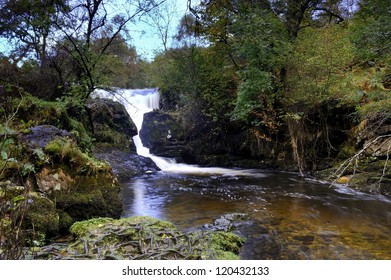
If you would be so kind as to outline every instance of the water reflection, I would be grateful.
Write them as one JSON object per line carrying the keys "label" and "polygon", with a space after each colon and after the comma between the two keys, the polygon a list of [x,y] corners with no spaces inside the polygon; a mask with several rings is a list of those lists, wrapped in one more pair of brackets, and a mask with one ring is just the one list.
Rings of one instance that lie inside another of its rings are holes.
{"label": "water reflection", "polygon": [[248,239],[240,255],[244,259],[391,259],[391,204],[389,198],[359,193],[347,193],[344,188],[330,188],[329,185],[309,180],[302,180],[291,174],[279,173],[271,173],[262,178],[213,176],[177,175],[163,174],[135,179],[124,185],[122,195],[124,202],[124,216],[139,215],[146,215],[171,221],[183,230],[194,229],[212,221],[222,215],[235,212],[249,213],[254,225],[239,230]]}
{"label": "water reflection", "polygon": [[149,216],[160,219],[165,219],[165,216],[163,212],[163,207],[165,203],[166,198],[164,195],[160,194],[153,195],[151,191],[147,189],[151,187],[151,185],[145,179],[139,178],[131,181],[122,189],[121,196],[123,200],[124,209],[122,217],[137,216]]}

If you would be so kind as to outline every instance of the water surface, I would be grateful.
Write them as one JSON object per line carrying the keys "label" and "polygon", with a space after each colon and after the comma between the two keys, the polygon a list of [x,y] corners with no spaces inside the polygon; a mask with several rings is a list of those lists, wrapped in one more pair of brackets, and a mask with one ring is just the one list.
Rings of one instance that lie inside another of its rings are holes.
{"label": "water surface", "polygon": [[391,259],[391,201],[383,196],[360,193],[342,185],[330,187],[329,184],[309,179],[302,179],[294,174],[259,171],[259,176],[236,176],[181,174],[167,173],[163,172],[133,179],[124,185],[121,194],[124,204],[123,216],[146,215],[171,221],[182,230],[192,230],[200,228],[225,214],[238,212],[249,214],[252,222],[238,229],[238,233],[248,238],[241,252],[241,259]]}

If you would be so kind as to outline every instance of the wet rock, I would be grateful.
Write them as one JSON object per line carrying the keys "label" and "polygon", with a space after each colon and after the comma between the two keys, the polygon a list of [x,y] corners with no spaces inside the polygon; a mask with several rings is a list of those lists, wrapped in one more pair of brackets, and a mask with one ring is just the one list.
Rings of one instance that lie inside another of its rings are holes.
{"label": "wet rock", "polygon": [[158,110],[153,111],[145,114],[143,121],[142,128],[139,134],[143,144],[145,147],[149,148],[151,153],[159,156],[172,157],[180,159],[186,148],[184,144],[184,138],[185,132],[176,119],[171,115]]}
{"label": "wet rock", "polygon": [[214,220],[212,224],[208,224],[204,225],[205,229],[221,231],[231,231],[236,230],[236,229],[244,224],[253,223],[247,219],[249,219],[249,215],[244,213],[230,213],[232,214],[227,214],[222,216],[219,218]]}
{"label": "wet rock", "polygon": [[153,173],[154,173],[160,170],[153,161],[149,158],[143,157],[131,152],[122,151],[117,149],[106,148],[106,149],[98,148],[94,150],[94,154],[98,159],[106,161],[112,166],[114,174],[116,175],[119,181],[124,181],[132,178],[136,176]]}

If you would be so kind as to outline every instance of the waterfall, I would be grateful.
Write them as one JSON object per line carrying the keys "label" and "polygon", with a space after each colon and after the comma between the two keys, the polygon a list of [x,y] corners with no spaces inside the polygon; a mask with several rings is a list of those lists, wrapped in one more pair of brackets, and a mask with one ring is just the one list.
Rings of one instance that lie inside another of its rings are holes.
{"label": "waterfall", "polygon": [[[144,114],[159,108],[159,103],[160,97],[158,89],[153,88],[151,89],[118,89],[114,92],[109,92],[102,90],[96,90],[93,94],[100,97],[109,98],[121,102],[125,107],[137,128],[138,132],[141,130]],[[190,165],[181,163],[177,163],[175,159],[160,157],[151,154],[148,148],[143,146],[142,142],[138,134],[132,138],[136,148],[137,154],[146,157],[151,158],[155,163],[163,172],[192,174],[209,175],[242,176],[263,177],[266,175],[259,170],[244,170],[224,168],[214,167],[200,167],[196,165]]]}

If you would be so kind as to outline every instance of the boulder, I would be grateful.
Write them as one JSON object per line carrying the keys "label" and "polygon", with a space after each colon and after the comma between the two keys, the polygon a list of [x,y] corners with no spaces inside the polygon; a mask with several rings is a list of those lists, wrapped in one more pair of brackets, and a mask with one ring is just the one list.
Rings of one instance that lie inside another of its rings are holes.
{"label": "boulder", "polygon": [[24,146],[32,150],[36,148],[40,148],[43,149],[50,142],[59,137],[64,138],[74,139],[72,134],[65,130],[58,129],[57,127],[50,125],[41,125],[30,128],[28,133],[22,134],[19,135],[19,140],[26,145]]}
{"label": "boulder", "polygon": [[32,203],[28,212],[27,227],[32,226],[39,233],[52,237],[62,231],[67,231],[73,222],[97,217],[106,217],[119,218],[122,212],[122,204],[119,197],[120,187],[111,167],[107,162],[100,161],[80,150],[75,140],[69,132],[47,125],[30,128],[30,133],[17,135],[26,162],[22,167],[22,171],[29,175],[27,179],[32,186]]}
{"label": "boulder", "polygon": [[364,152],[366,156],[370,156],[380,158],[385,158],[389,156],[391,148],[391,125],[390,120],[384,119],[376,119],[371,121],[367,120],[362,121],[359,125],[355,130],[355,135],[358,149],[365,149]]}
{"label": "boulder", "polygon": [[97,143],[110,145],[112,147],[120,148],[124,150],[135,149],[132,139],[133,136],[137,135],[137,128],[131,119],[123,104],[109,99],[100,99],[98,98],[89,100],[86,105],[89,110],[89,112],[93,128],[93,135]]}
{"label": "boulder", "polygon": [[171,114],[163,112],[159,110],[155,110],[146,114],[145,113],[141,131],[140,129],[140,137],[144,146],[150,149],[150,152],[155,155],[167,157],[173,157],[181,160],[182,153],[187,149],[184,143],[185,132],[176,119]]}
{"label": "boulder", "polygon": [[156,172],[160,170],[153,161],[149,158],[144,157],[138,155],[133,152],[122,151],[122,150],[105,147],[95,148],[94,153],[95,157],[101,160],[106,161],[110,164],[113,169],[114,174],[116,175],[119,181],[125,181],[137,176],[143,175],[147,173],[152,173]]}
{"label": "boulder", "polygon": [[211,231],[201,230],[190,232],[183,232],[177,229],[172,223],[145,216],[141,217],[135,216],[116,220],[108,218],[100,218],[74,223],[71,228],[71,232],[75,239],[71,244],[59,246],[59,244],[54,244],[42,247],[35,255],[35,259],[89,259],[122,260],[130,259],[137,260],[176,260],[180,259],[207,260],[237,260],[240,249],[244,243],[245,239],[235,234],[229,232]]}

